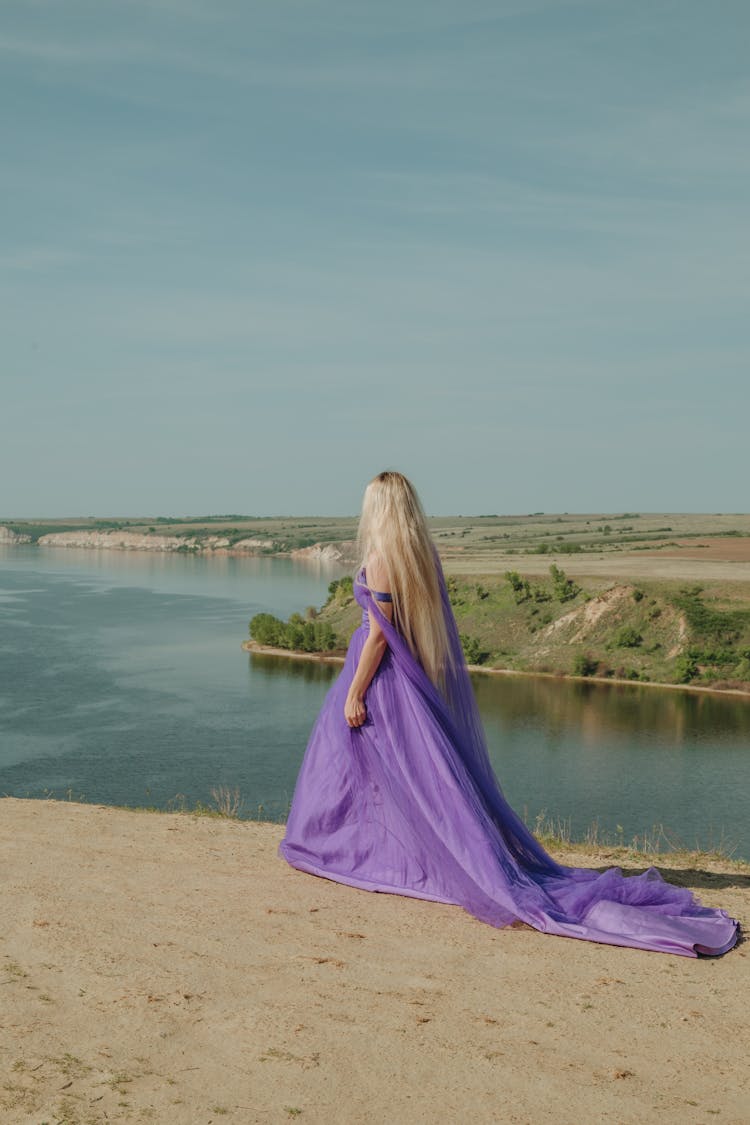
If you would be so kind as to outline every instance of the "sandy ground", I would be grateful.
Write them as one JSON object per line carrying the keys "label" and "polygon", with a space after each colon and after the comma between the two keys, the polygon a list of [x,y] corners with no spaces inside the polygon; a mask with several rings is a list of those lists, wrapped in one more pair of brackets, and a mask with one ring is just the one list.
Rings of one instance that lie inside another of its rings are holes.
{"label": "sandy ground", "polygon": [[[494,930],[457,908],[358,891],[294,871],[275,855],[281,827],[182,814],[156,814],[82,805],[6,798],[0,802],[2,901],[0,967],[0,1120],[5,1123],[193,1122],[430,1123],[724,1122],[745,1125],[750,1119],[748,992],[750,960],[746,941],[721,959],[691,959],[541,935],[525,927]],[[705,902],[724,907],[746,924],[750,899],[750,869],[715,866],[714,873],[661,866],[665,876],[698,888]],[[593,866],[612,865],[605,855],[564,854],[564,862]]]}

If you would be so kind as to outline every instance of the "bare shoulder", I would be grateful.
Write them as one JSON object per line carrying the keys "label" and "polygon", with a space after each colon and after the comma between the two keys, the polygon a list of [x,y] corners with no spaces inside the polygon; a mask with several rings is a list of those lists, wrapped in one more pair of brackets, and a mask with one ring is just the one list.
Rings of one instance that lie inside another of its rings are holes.
{"label": "bare shoulder", "polygon": [[367,559],[366,570],[367,583],[370,589],[390,593],[391,588],[386,567],[384,561],[375,555]]}

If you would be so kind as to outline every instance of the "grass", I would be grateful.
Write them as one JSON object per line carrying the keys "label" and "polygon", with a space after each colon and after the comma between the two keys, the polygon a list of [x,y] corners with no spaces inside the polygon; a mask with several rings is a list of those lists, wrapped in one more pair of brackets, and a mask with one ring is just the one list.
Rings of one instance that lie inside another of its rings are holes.
{"label": "grass", "polygon": [[211,789],[211,795],[215,803],[216,811],[218,815],[232,819],[239,818],[244,805],[239,788],[230,789],[227,785],[221,785]]}
{"label": "grass", "polygon": [[6,961],[3,967],[4,971],[8,974],[8,980],[14,979],[18,980],[26,978],[28,975],[21,965],[11,959],[6,957]]}
{"label": "grass", "polygon": [[[107,803],[107,807],[117,808],[140,813],[182,813],[197,817],[240,820],[248,820],[264,823],[277,823],[285,821],[290,808],[290,802],[287,798],[286,804],[279,810],[278,819],[274,819],[269,815],[269,810],[262,804],[258,804],[252,812],[247,812],[247,805],[238,787],[231,788],[225,785],[219,785],[211,788],[212,804],[196,799],[191,803],[185,794],[176,794],[166,802],[165,806],[149,805],[130,805]],[[41,799],[46,800],[83,804],[100,802],[90,802],[84,793],[75,794],[71,789],[64,790],[62,794],[48,788],[44,788]],[[9,795],[0,793],[0,797]]]}
{"label": "grass", "polygon": [[573,837],[570,818],[550,817],[544,809],[536,815],[533,825],[529,825],[525,808],[523,820],[546,849],[616,853],[623,858],[646,861],[662,860],[666,857],[696,866],[714,862],[731,865],[739,870],[747,870],[749,866],[745,861],[732,858],[737,846],[724,838],[707,848],[691,847],[660,823],[626,840],[622,826],[618,825],[614,831],[603,829],[598,819],[594,819],[580,835]]}
{"label": "grass", "polygon": [[[686,587],[681,580],[618,581],[590,576],[574,583],[559,565],[548,565],[546,575],[526,575],[511,569],[500,575],[447,576],[448,589],[467,661],[486,669],[582,676],[596,680],[622,680],[750,692],[750,584],[723,580]],[[330,599],[316,619],[329,625],[343,650],[360,620],[361,609],[350,593]]]}
{"label": "grass", "polygon": [[82,1077],[90,1072],[92,1068],[86,1064],[78,1057],[67,1052],[62,1055],[52,1058],[49,1060],[59,1071],[62,1076],[69,1078],[77,1078]]}
{"label": "grass", "polygon": [[[733,858],[737,845],[724,837],[704,848],[690,847],[663,824],[657,824],[626,841],[621,825],[613,831],[604,830],[596,817],[581,833],[573,835],[571,818],[549,816],[545,808],[535,815],[533,823],[529,823],[528,809],[524,806],[522,820],[546,849],[616,853],[624,858],[647,861],[668,857],[697,866],[713,862],[728,864],[740,871],[750,870],[748,861]],[[263,806],[258,806],[259,816],[240,816],[245,806],[238,789],[229,790],[217,785],[216,793],[226,792],[229,797],[221,800],[222,807],[210,807],[200,802],[190,806],[184,797],[179,796],[179,807],[159,808],[152,806],[107,806],[130,812],[216,818],[264,824],[277,824],[262,817]],[[19,964],[7,958],[4,967],[7,974],[6,982],[28,976]],[[69,1066],[82,1065],[73,1055],[64,1055],[57,1065],[67,1060]],[[268,1058],[279,1057],[273,1049],[267,1052]],[[130,1081],[127,1077],[117,1076],[117,1081]]]}

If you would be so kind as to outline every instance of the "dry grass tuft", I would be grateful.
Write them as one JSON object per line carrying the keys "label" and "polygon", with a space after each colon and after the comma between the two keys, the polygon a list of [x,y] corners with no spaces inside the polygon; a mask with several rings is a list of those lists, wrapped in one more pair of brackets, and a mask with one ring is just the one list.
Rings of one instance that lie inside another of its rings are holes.
{"label": "dry grass tuft", "polygon": [[230,789],[228,786],[221,785],[211,789],[211,795],[217,810],[219,814],[226,817],[235,819],[239,817],[244,804],[239,788]]}

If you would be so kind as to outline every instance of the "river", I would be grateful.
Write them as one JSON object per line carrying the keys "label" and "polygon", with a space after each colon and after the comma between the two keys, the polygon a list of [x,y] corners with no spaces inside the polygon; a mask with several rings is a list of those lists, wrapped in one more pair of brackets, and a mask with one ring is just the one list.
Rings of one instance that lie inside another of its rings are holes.
{"label": "river", "polygon": [[[266,558],[202,558],[188,555],[0,546],[0,795],[51,797],[164,808],[213,803],[212,789],[240,790],[244,816],[284,819],[310,728],[338,667],[248,654],[241,649],[250,616],[264,610],[281,616],[323,602],[333,572],[293,560]],[[475,682],[494,766],[507,797],[532,826],[539,815],[566,822],[576,839],[596,820],[602,832],[628,842],[662,824],[670,841],[689,847],[723,846],[738,858],[750,859],[750,701],[631,685],[599,685],[541,678],[477,676]]]}

